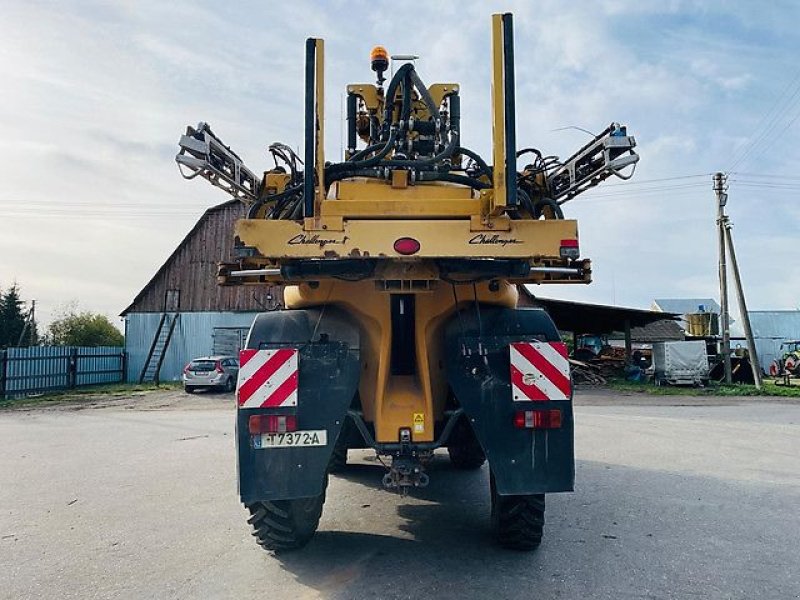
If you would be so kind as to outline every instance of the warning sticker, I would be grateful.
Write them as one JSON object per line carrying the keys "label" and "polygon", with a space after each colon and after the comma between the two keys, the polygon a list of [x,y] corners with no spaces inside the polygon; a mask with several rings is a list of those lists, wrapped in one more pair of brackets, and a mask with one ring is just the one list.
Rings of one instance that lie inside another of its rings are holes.
{"label": "warning sticker", "polygon": [[423,433],[425,428],[425,417],[424,413],[413,413],[413,429],[414,433]]}

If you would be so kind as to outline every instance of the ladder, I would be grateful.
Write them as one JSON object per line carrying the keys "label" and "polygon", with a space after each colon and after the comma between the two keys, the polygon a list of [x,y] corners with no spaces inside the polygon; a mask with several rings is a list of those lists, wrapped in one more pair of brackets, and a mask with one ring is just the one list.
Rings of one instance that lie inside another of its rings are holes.
{"label": "ladder", "polygon": [[159,323],[139,378],[139,384],[148,381],[158,384],[159,380],[160,370],[164,360],[165,355],[180,315],[179,313],[170,314],[166,312],[161,315]]}

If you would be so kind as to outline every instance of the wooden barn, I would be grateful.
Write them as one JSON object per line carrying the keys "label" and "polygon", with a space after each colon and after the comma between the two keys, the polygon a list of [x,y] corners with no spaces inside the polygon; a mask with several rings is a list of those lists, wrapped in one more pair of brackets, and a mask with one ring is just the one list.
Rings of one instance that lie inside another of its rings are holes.
{"label": "wooden barn", "polygon": [[217,263],[231,261],[233,224],[244,215],[245,207],[240,201],[232,200],[208,209],[154,275],[123,312],[128,363],[127,381],[159,379],[163,381],[178,380],[185,365],[193,358],[204,355],[237,353],[256,314],[280,308],[282,294],[279,289],[270,287],[218,286],[216,281]]}

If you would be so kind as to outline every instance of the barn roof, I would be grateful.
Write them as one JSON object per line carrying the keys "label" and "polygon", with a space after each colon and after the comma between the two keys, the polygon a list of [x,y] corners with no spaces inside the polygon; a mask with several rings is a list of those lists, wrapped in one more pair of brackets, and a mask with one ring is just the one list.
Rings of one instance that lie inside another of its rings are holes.
{"label": "barn roof", "polygon": [[124,316],[133,310],[138,303],[142,300],[149,290],[167,270],[182,250],[209,219],[215,214],[237,205],[241,201],[233,199],[211,207],[207,209],[177,246],[166,260],[159,268],[148,282],[140,291],[129,305],[119,315]]}

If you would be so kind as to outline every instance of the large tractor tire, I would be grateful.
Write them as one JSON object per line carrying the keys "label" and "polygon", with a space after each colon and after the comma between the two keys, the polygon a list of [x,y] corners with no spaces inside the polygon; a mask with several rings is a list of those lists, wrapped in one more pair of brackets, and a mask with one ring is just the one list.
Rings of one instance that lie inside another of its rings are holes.
{"label": "large tractor tire", "polygon": [[541,543],[544,525],[545,499],[545,494],[501,496],[497,493],[493,474],[490,478],[491,496],[491,513],[492,525],[497,542],[502,546],[513,550],[528,551],[536,549]]}
{"label": "large tractor tire", "polygon": [[451,463],[456,469],[467,470],[474,470],[479,468],[486,462],[486,456],[471,427],[467,421],[462,418],[459,422],[451,435],[448,444],[447,449]]}
{"label": "large tractor tire", "polygon": [[267,550],[274,551],[287,551],[301,548],[309,542],[317,530],[325,499],[325,490],[322,494],[316,497],[287,500],[263,501],[247,506],[251,515],[247,522],[253,526],[253,535],[261,546]]}
{"label": "large tractor tire", "polygon": [[335,444],[327,469],[328,473],[338,473],[344,471],[347,465],[348,449],[346,443],[342,443],[340,435],[340,440]]}

